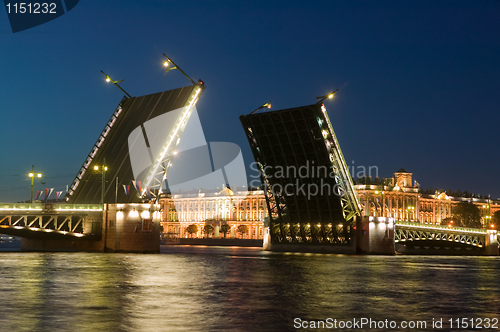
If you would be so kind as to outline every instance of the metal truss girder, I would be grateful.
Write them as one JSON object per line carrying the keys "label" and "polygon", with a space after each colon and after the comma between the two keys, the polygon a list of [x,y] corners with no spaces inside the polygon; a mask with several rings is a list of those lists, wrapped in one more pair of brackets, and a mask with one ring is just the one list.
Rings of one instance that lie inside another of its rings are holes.
{"label": "metal truss girder", "polygon": [[[60,230],[66,223],[67,222],[70,222],[71,220],[71,216],[66,216],[68,217],[65,217],[63,221],[61,223],[60,222],[58,227],[57,225],[57,218],[56,221],[55,225],[56,229]],[[69,229],[71,229],[71,225],[68,223],[69,227]],[[53,219],[52,217],[49,221],[50,223],[50,220],[54,220]]]}
{"label": "metal truss girder", "polygon": [[74,214],[38,214],[34,215],[34,214],[27,213],[23,215],[16,214],[0,215],[0,225],[3,228],[14,228],[18,229],[23,228],[27,228],[35,230],[40,229],[78,233],[82,234],[84,230],[84,223],[88,215]]}
{"label": "metal truss girder", "polygon": [[20,216],[19,219],[18,219],[13,223],[10,224],[13,226],[14,226],[18,224],[21,220],[25,220],[24,226],[25,225],[26,227],[27,223],[27,216]]}
{"label": "metal truss girder", "polygon": [[339,184],[341,187],[342,192],[341,192],[344,211],[343,212],[346,220],[351,220],[356,215],[360,215],[359,200],[356,190],[354,189],[354,185],[350,175],[342,152],[326,110],[326,108],[322,105],[322,111],[326,120],[327,125],[329,129],[331,137],[330,148],[330,152],[334,155],[331,159],[332,163],[337,170],[335,173],[339,175]]}
{"label": "metal truss girder", "polygon": [[323,244],[349,244],[352,236],[353,229],[349,223],[336,225],[328,224],[318,224],[290,223],[286,224],[282,223],[275,223],[271,228],[271,234],[276,242],[283,243],[300,243]]}
{"label": "metal truss girder", "polygon": [[[51,223],[49,222],[54,221],[54,217],[52,216],[51,216],[48,221],[44,224],[43,224],[41,228],[47,228],[47,226]],[[57,218],[56,221],[55,227],[58,229],[60,228],[57,228]],[[42,218],[41,223],[43,220]]]}
{"label": "metal truss girder", "polygon": [[76,232],[74,231],[83,223],[83,219],[81,216],[71,229],[72,232]]}
{"label": "metal truss girder", "polygon": [[410,229],[406,228],[396,227],[395,234],[395,242],[421,241],[425,241],[427,240],[443,242],[450,242],[461,243],[465,244],[479,247],[483,247],[485,242],[485,237],[477,234],[462,234],[445,230],[447,229],[439,230],[435,229],[431,230],[423,228],[419,229],[412,228]]}

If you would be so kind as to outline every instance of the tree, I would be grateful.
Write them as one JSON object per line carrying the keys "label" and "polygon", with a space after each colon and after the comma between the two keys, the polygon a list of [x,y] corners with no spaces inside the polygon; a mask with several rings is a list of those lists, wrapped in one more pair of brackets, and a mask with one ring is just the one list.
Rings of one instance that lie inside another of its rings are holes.
{"label": "tree", "polygon": [[220,229],[223,234],[224,234],[224,238],[226,238],[226,233],[230,231],[231,227],[229,224],[224,224],[222,225],[221,225]]}
{"label": "tree", "polygon": [[212,234],[214,229],[213,225],[209,224],[208,224],[204,226],[203,230],[205,234],[207,237],[208,239],[208,236]]}
{"label": "tree", "polygon": [[244,234],[248,233],[248,226],[244,225],[239,225],[237,228],[237,232],[241,234],[240,235],[242,238],[244,235]]}
{"label": "tree", "polygon": [[477,228],[482,228],[481,221],[480,223],[481,218],[481,214],[479,208],[474,204],[470,202],[461,202],[457,204],[455,209],[454,218],[461,223],[464,227]]}
{"label": "tree", "polygon": [[462,227],[462,225],[459,220],[456,219],[451,217],[449,217],[442,219],[441,224],[442,225],[447,226],[458,227]]}
{"label": "tree", "polygon": [[192,224],[188,226],[186,230],[191,236],[192,238],[192,235],[198,232],[198,226],[196,224]]}

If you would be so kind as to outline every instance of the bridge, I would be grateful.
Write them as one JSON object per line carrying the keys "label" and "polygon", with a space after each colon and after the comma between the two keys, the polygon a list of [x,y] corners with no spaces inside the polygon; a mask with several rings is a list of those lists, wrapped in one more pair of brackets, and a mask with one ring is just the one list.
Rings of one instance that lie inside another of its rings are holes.
{"label": "bridge", "polygon": [[[65,197],[65,203],[0,203],[0,233],[23,237],[23,250],[69,250],[129,252],[159,252],[159,235],[161,212],[158,200],[166,183],[167,175],[182,135],[192,114],[197,117],[195,105],[204,89],[204,83],[191,81],[194,85],[138,97],[125,96],[119,103],[77,173]],[[361,206],[338,141],[323,103],[325,96],[318,103],[295,108],[242,115],[240,119],[259,169],[267,205],[269,220],[265,225],[264,249],[276,251],[309,251],[343,253],[394,254],[396,246],[405,246],[414,251],[420,248],[466,248],[479,249],[476,254],[498,254],[498,236],[496,231],[450,228],[440,226],[401,222],[379,217],[361,217]],[[305,166],[308,176],[302,176],[300,172]],[[95,168],[101,173],[98,177]]]}
{"label": "bridge", "polygon": [[36,203],[32,204],[28,203],[0,203],[0,233],[27,238],[61,239],[64,237],[73,237],[77,239],[94,240],[100,240],[101,236],[102,213],[102,209],[100,205],[80,204],[50,204]]}
{"label": "bridge", "polygon": [[438,253],[459,254],[472,253],[476,253],[494,254],[498,254],[498,247],[500,244],[500,236],[496,230],[459,227],[452,227],[441,225],[426,224],[404,221],[397,221],[395,231],[395,241],[396,245],[410,247],[405,252]]}
{"label": "bridge", "polygon": [[172,159],[188,121],[193,113],[197,115],[195,106],[204,89],[204,84],[201,80],[197,83],[190,79],[193,84],[185,87],[137,97],[124,96],[114,110],[81,166],[67,192],[64,201],[52,204],[34,203],[0,204],[0,233],[22,237],[22,250],[55,250],[133,252],[159,252],[160,207],[157,203],[163,188]]}
{"label": "bridge", "polygon": [[160,205],[152,203],[134,203],[112,204],[79,204],[57,203],[50,204],[40,203],[0,203],[0,233],[15,236],[22,238],[21,249],[31,251],[82,251],[115,252],[159,252],[159,245]]}
{"label": "bridge", "polygon": [[247,115],[241,115],[240,120],[253,153],[264,189],[269,218],[264,239],[264,247],[273,251],[305,251],[343,253],[393,254],[397,246],[414,252],[421,249],[433,249],[436,253],[442,248],[474,249],[474,254],[487,254],[498,255],[498,237],[496,231],[490,230],[455,228],[404,222],[397,222],[390,218],[362,216],[361,206],[332,125],[322,100],[333,97],[333,93],[322,97],[318,103],[301,107],[257,113],[259,109]]}
{"label": "bridge", "polygon": [[[71,245],[62,246],[64,250],[104,250],[104,246],[113,247],[120,252],[120,245],[116,246],[116,234],[127,225],[131,229],[131,224],[136,238],[138,231],[142,232],[155,225],[143,226],[144,219],[158,222],[160,218],[159,206],[152,204],[107,204],[104,211],[100,204],[34,203],[0,203],[0,233],[24,238],[38,245],[38,250],[49,249],[45,243],[57,243],[59,246],[70,239]],[[368,236],[373,235],[374,239],[363,249],[367,253],[373,253],[387,246],[401,253],[463,255],[497,255],[500,242],[500,236],[496,230],[444,226],[404,221],[395,221],[390,218],[368,217]],[[309,224],[308,233],[318,234],[322,232],[321,227]],[[359,235],[363,235],[363,226],[359,225]],[[334,232],[325,228],[326,235]],[[155,211],[158,215],[151,218]],[[135,229],[138,223],[140,230]],[[150,237],[154,240],[150,230]]]}

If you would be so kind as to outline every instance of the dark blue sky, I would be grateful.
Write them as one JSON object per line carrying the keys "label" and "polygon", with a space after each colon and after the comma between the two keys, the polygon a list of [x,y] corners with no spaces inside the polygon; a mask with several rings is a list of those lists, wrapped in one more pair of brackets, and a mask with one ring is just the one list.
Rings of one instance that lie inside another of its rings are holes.
{"label": "dark blue sky", "polygon": [[466,191],[500,197],[498,136],[500,115],[500,1],[275,1],[223,2],[193,1],[185,2],[108,0],[82,0],[73,10],[52,22],[18,33],[12,34],[5,10],[0,9],[0,107],[2,154],[0,169],[0,202],[29,199],[30,182],[27,176],[32,164],[45,175],[45,184],[36,183],[35,190],[47,187],[63,190],[69,185],[122,96],[118,89],[104,82],[100,69],[115,79],[124,79],[122,87],[134,97],[187,85],[188,81],[176,70],[164,75],[162,53],[166,53],[190,75],[204,80],[207,87],[198,104],[198,110],[208,141],[228,141],[241,145],[247,166],[253,159],[238,118],[271,99],[274,110],[315,103],[315,97],[340,88],[334,100],[325,103],[348,165],[378,167],[380,176],[389,177],[401,167],[407,169],[422,186]]}

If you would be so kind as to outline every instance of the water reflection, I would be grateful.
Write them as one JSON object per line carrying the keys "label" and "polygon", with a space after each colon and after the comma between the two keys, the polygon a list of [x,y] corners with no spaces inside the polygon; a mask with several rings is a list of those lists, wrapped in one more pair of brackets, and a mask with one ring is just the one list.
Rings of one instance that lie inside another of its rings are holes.
{"label": "water reflection", "polygon": [[500,261],[498,257],[354,256],[310,254],[273,254],[246,248],[224,248],[170,247],[167,252],[159,255],[69,253],[0,253],[0,324],[2,330],[19,331],[39,331],[60,330],[85,331],[293,331],[293,319],[297,317],[307,320],[333,318],[345,320],[364,317],[375,319],[406,320],[467,317],[500,317],[500,290],[498,279]]}

